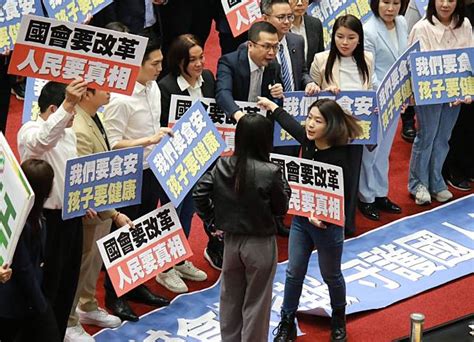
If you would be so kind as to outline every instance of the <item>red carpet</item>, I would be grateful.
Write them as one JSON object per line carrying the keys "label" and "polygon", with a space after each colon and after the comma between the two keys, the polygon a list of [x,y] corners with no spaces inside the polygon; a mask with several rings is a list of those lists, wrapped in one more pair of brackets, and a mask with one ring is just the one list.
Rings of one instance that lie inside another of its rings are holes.
{"label": "red carpet", "polygon": [[[474,276],[470,275],[393,305],[385,309],[352,315],[348,319],[348,327],[349,339],[353,341],[389,341],[402,336],[408,335],[410,327],[409,314],[415,312],[422,312],[426,315],[425,327],[429,328],[442,323],[474,312]],[[413,200],[409,198],[407,190],[408,167],[411,145],[403,141],[397,133],[391,154],[390,185],[390,198],[403,208],[403,216],[411,215],[439,205],[435,203],[427,207],[420,207],[415,205]],[[200,220],[195,216],[193,223],[193,227],[190,239],[190,243],[195,253],[191,260],[195,265],[205,270],[208,274],[208,281],[200,283],[187,281],[190,291],[201,289],[209,286],[217,280],[219,273],[210,267],[203,257],[203,252],[206,241],[206,235],[202,232]],[[298,315],[300,323],[302,329],[307,335],[297,340],[309,342],[329,340],[329,320],[312,316]],[[13,97],[7,125],[7,138],[12,147],[16,152],[16,134],[21,124],[22,103]],[[383,214],[380,222],[375,222],[358,215],[357,220],[357,231],[358,235],[397,219],[402,216],[391,214]],[[216,32],[213,30],[206,46],[207,67],[215,72],[220,51]],[[287,240],[279,237],[279,261],[287,260]],[[147,285],[156,292],[172,298],[172,294],[152,280]],[[99,302],[104,305],[103,280],[103,274],[99,280],[98,291]],[[131,304],[137,313],[141,315],[151,310],[148,306]],[[450,189],[457,199],[467,194]],[[94,333],[100,329],[93,327],[85,327],[89,333]]]}

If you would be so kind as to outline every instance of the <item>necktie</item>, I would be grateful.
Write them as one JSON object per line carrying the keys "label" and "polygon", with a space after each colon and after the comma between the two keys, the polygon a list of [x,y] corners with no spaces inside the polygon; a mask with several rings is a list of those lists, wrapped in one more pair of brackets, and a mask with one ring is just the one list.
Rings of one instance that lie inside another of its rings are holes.
{"label": "necktie", "polygon": [[284,90],[285,92],[289,91],[293,91],[293,88],[288,64],[284,54],[284,46],[280,43],[279,54],[280,62],[283,81]]}
{"label": "necktie", "polygon": [[92,118],[95,123],[97,126],[106,143],[108,150],[110,150],[110,146],[108,140],[105,129],[98,115],[97,114],[92,117]]}
{"label": "necktie", "polygon": [[255,69],[251,74],[251,79],[249,91],[248,101],[251,102],[257,102],[257,96],[261,96],[262,70],[260,69]]}

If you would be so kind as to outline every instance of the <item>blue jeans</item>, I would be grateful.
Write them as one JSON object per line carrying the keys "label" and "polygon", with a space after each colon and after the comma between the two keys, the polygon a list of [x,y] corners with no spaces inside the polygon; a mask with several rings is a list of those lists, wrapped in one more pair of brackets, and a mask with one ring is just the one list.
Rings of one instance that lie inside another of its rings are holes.
{"label": "blue jeans", "polygon": [[[192,189],[185,197],[180,204],[176,209],[181,224],[186,237],[189,237],[191,226],[193,216],[195,212],[195,208],[194,203],[192,196]],[[164,205],[170,202],[168,197],[165,193],[164,196],[160,197],[160,206]]]}
{"label": "blue jeans", "polygon": [[325,229],[321,229],[314,226],[304,217],[295,216],[293,219],[289,239],[289,260],[287,269],[282,310],[282,314],[291,314],[296,312],[301,294],[304,280],[307,270],[310,257],[315,246],[318,251],[318,256],[319,266],[323,280],[328,286],[332,310],[344,307],[346,304],[346,291],[344,278],[341,269],[341,260],[343,248],[344,236],[344,229],[334,225],[330,225]]}
{"label": "blue jeans", "polygon": [[447,187],[442,176],[442,168],[449,149],[449,140],[460,110],[460,106],[456,106],[450,107],[449,104],[436,104],[432,105],[416,106],[416,111],[418,126],[418,130],[417,135],[413,144],[410,164],[408,189],[410,193],[415,194],[418,185],[423,185],[428,189],[430,193],[437,193],[447,189]]}

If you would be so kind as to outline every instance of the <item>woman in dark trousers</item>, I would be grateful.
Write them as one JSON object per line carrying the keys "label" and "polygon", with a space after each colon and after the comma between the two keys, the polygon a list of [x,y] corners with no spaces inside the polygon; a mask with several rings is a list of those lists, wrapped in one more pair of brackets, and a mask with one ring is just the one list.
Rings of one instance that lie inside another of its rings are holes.
{"label": "woman in dark trousers", "polygon": [[43,276],[43,269],[46,238],[46,228],[43,216],[43,205],[51,191],[54,174],[53,170],[47,162],[41,160],[31,159],[23,162],[21,166],[35,195],[35,201],[24,227],[16,248],[11,267],[13,271],[11,279],[4,284],[0,284],[0,341],[4,342],[13,341],[42,341],[53,342],[61,340],[53,311],[41,287]]}
{"label": "woman in dark trousers", "polygon": [[[213,98],[215,85],[214,77],[211,71],[204,69],[204,54],[202,46],[195,36],[187,33],[178,37],[171,45],[167,56],[170,73],[158,82],[161,94],[161,111],[160,124],[163,128],[168,126],[171,98],[172,94],[189,96],[193,102],[205,97]],[[156,278],[157,282],[172,292],[179,293],[187,292],[188,288],[182,279],[198,281],[203,281],[207,279],[206,273],[198,269],[190,261],[185,261],[166,272],[159,274]],[[187,238],[190,233],[192,218],[195,211],[191,192],[189,192],[177,209],[180,221]],[[209,234],[208,246],[204,252],[205,258],[215,267],[220,268],[222,257],[222,242]]]}
{"label": "woman in dark trousers", "polygon": [[[281,316],[281,321],[277,329],[275,341],[279,342],[294,341],[296,337],[295,315],[297,310],[305,276],[312,251],[316,248],[318,252],[318,260],[322,278],[328,287],[332,311],[331,328],[331,341],[346,341],[346,326],[345,317],[346,295],[345,283],[341,269],[341,262],[344,238],[344,228],[336,225],[323,222],[314,217],[308,218],[295,215],[292,222],[289,239],[288,252],[289,257]],[[304,127],[283,109],[268,99],[260,97],[257,104],[263,108],[271,111],[274,119],[301,144],[302,152],[302,158],[339,166],[343,169],[344,179],[344,213],[348,212],[350,205],[348,199],[354,198],[357,189],[349,186],[351,179],[347,176],[354,172],[352,155],[353,151],[348,144],[349,140],[361,135],[361,128],[353,117],[346,114],[335,101],[327,99],[318,100],[309,107],[307,120]],[[345,225],[347,225],[348,218],[346,214]]]}
{"label": "woman in dark trousers", "polygon": [[220,324],[222,340],[228,342],[239,341],[267,341],[272,297],[272,286],[278,257],[276,239],[277,227],[274,217],[286,214],[291,193],[288,185],[279,167],[269,161],[269,155],[272,148],[272,123],[266,118],[257,114],[246,114],[238,121],[235,140],[235,151],[233,156],[220,158],[212,169],[205,174],[197,184],[193,192],[197,212],[204,222],[214,223],[218,234],[223,232],[225,241],[224,258],[222,270],[220,301]]}

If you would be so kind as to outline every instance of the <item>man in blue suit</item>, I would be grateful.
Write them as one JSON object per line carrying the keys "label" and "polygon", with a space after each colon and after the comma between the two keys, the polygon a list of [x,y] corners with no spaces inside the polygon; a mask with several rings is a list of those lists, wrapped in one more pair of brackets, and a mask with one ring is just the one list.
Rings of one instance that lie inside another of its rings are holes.
{"label": "man in blue suit", "polygon": [[277,31],[274,26],[266,22],[257,22],[252,25],[248,32],[248,40],[247,45],[243,44],[234,52],[225,55],[220,58],[218,62],[216,88],[216,101],[219,107],[223,109],[227,116],[231,117],[238,121],[244,114],[234,101],[246,101],[257,102],[257,96],[273,97],[280,100],[283,96],[283,87],[281,83],[280,68],[275,59],[279,47]]}
{"label": "man in blue suit", "polygon": [[304,54],[304,38],[294,33],[290,32],[291,26],[294,19],[294,15],[288,0],[267,0],[262,2],[261,6],[264,20],[274,25],[277,30],[280,45],[277,57],[278,63],[280,64],[284,91],[299,91],[303,90],[309,95],[314,94],[319,88],[309,75]]}

